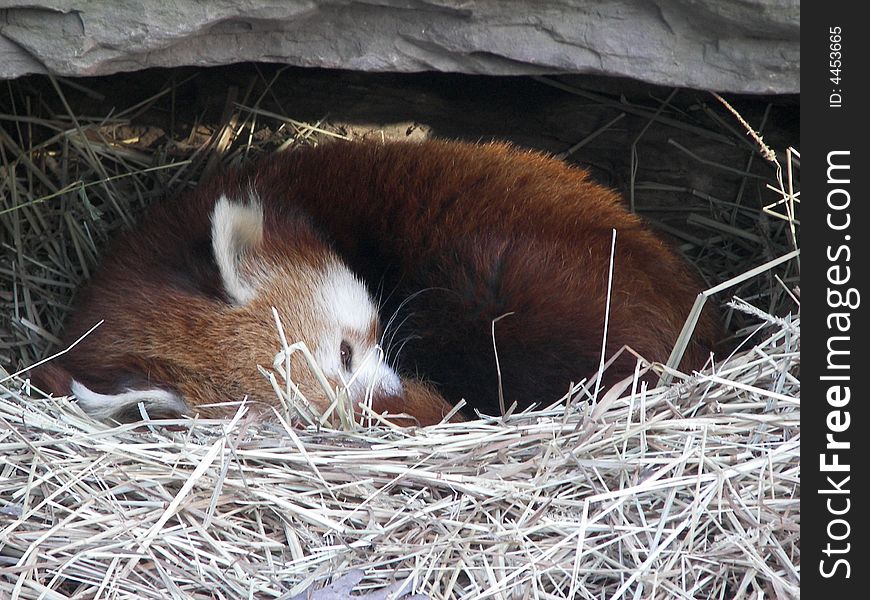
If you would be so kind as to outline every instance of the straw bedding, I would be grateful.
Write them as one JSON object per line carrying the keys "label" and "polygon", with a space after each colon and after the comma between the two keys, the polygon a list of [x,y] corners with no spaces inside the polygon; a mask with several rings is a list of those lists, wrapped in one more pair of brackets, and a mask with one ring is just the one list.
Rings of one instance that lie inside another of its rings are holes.
{"label": "straw bedding", "polygon": [[[135,109],[98,118],[73,117],[71,113],[36,117],[24,107],[4,116],[0,153],[4,168],[0,214],[3,227],[2,296],[0,406],[0,598],[411,598],[790,598],[799,596],[800,484],[799,316],[781,307],[796,300],[794,259],[769,267],[772,259],[795,256],[793,157],[788,157],[770,181],[781,194],[771,197],[773,233],[740,272],[722,269],[715,281],[729,280],[756,265],[765,267],[731,282],[744,293],[730,304],[730,319],[742,323],[744,342],[734,354],[693,375],[675,374],[672,385],[649,389],[634,379],[594,397],[595,385],[579,386],[559,402],[524,413],[420,429],[403,429],[383,424],[350,430],[293,428],[283,410],[264,422],[240,403],[234,419],[149,422],[121,426],[92,421],[69,399],[45,398],[18,370],[60,350],[53,345],[73,289],[92,272],[104,240],[152,198],[188,187],[217,155],[228,161],[335,131],[286,119],[266,133],[252,124],[260,109],[243,109],[239,103],[198,143],[191,132],[188,145],[149,142],[147,130],[133,131]],[[721,260],[736,244],[722,224],[717,231],[722,250],[703,250]],[[34,126],[49,132],[38,141],[21,133]]]}

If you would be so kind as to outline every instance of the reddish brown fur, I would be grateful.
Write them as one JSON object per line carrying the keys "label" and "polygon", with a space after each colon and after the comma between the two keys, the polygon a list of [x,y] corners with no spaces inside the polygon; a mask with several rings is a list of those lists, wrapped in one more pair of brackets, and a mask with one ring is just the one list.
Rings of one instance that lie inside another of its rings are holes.
{"label": "reddish brown fur", "polygon": [[[305,281],[288,276],[250,311],[228,311],[217,271],[208,259],[209,212],[220,193],[241,194],[252,183],[266,208],[266,246],[276,262],[317,265],[331,255],[330,246],[375,292],[383,291],[382,323],[412,294],[427,289],[402,306],[397,323],[408,317],[396,337],[407,342],[398,358],[404,372],[429,378],[451,403],[463,398],[486,412],[498,412],[498,384],[491,335],[492,321],[506,314],[495,326],[504,393],[507,403],[553,402],[567,391],[569,383],[591,375],[598,369],[613,227],[618,233],[607,347],[608,357],[626,344],[652,361],[665,361],[699,289],[694,277],[673,250],[624,208],[617,194],[589,180],[585,172],[543,155],[500,144],[480,145],[429,141],[421,143],[336,143],[274,155],[243,174],[231,173],[207,182],[180,202],[165,203],[152,210],[140,228],[123,237],[81,298],[65,335],[71,341],[103,317],[107,322],[62,361],[64,367],[87,384],[108,393],[124,385],[163,385],[179,391],[192,405],[239,399],[247,394],[266,401],[273,393],[254,365],[269,365],[277,345],[269,305],[306,302]],[[402,407],[422,422],[433,422],[448,409],[439,397],[413,383]],[[682,366],[687,369],[701,366],[719,332],[715,319],[705,314]],[[611,383],[633,372],[635,360],[627,355],[612,366],[605,380]],[[263,331],[259,339],[248,339],[237,332]],[[302,319],[293,330],[302,335],[307,325]],[[384,404],[397,408],[394,398]]]}
{"label": "reddish brown fur", "polygon": [[[328,232],[339,254],[374,287],[381,285],[391,297],[384,310],[389,315],[403,298],[423,288],[449,288],[452,292],[424,292],[407,306],[416,317],[405,327],[415,336],[402,351],[400,363],[429,377],[452,403],[464,397],[473,405],[497,413],[497,376],[492,345],[492,320],[511,312],[495,326],[505,398],[524,406],[534,401],[551,401],[564,394],[570,382],[592,375],[599,366],[612,231],[618,230],[607,353],[608,357],[626,344],[652,361],[665,362],[699,290],[696,279],[673,250],[624,207],[617,194],[589,180],[585,172],[548,157],[502,144],[478,145],[431,141],[418,144],[334,144],[275,157],[257,169],[257,186],[280,190],[290,198],[288,205],[304,207],[321,230]],[[712,316],[705,313],[682,365],[686,369],[701,367],[720,331]],[[609,384],[634,372],[635,360],[628,355],[612,366],[605,379]]]}

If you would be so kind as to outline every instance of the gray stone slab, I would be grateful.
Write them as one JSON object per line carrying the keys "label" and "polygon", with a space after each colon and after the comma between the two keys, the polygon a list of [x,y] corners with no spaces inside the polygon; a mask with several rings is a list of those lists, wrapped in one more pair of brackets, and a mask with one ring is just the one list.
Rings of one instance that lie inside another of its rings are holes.
{"label": "gray stone slab", "polygon": [[0,1],[0,79],[47,72],[63,76],[100,75],[146,68],[188,65],[216,65],[247,61],[281,62],[294,65],[372,71],[412,72],[428,70],[481,74],[591,73],[626,76],[657,84],[750,93],[794,93],[799,91],[799,0],[563,0],[559,1],[507,0],[213,0],[206,2],[166,2],[162,0],[92,0],[88,2],[61,0]]}

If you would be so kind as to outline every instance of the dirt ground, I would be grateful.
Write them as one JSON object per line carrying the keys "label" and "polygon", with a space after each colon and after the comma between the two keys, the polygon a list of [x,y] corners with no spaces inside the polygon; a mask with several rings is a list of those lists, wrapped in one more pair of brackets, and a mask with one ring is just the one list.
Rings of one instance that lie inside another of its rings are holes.
{"label": "dirt ground", "polygon": [[[209,69],[154,69],[105,77],[60,81],[65,96],[75,114],[106,115],[128,108],[172,86],[172,92],[142,106],[134,119],[143,126],[155,128],[172,140],[191,135],[191,129],[219,122],[229,99],[249,105],[262,96],[261,108],[304,122],[328,124],[336,130],[354,137],[414,138],[424,136],[475,141],[508,140],[522,146],[554,153],[564,152],[622,113],[626,116],[583,147],[572,152],[568,159],[590,169],[602,183],[628,190],[631,145],[649,123],[649,116],[675,91],[662,115],[680,126],[657,123],[645,130],[638,146],[639,162],[638,179],[671,182],[729,197],[726,187],[734,177],[705,173],[699,161],[668,142],[674,138],[700,157],[732,167],[753,150],[750,144],[736,144],[730,134],[741,129],[708,91],[674,90],[625,79],[590,76],[552,77],[586,95],[576,95],[529,77],[489,77],[439,73],[387,74],[291,68],[274,65],[243,64]],[[799,97],[726,96],[751,125],[762,130],[765,141],[776,150],[799,145]],[[0,101],[5,113],[15,91],[33,92],[54,111],[63,111],[47,78],[34,76],[7,83],[8,91]]]}

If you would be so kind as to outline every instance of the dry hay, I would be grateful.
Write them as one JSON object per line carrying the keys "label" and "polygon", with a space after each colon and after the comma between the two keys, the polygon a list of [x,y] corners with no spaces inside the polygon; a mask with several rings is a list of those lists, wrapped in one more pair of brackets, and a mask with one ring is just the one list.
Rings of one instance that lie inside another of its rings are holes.
{"label": "dry hay", "polygon": [[109,427],[92,421],[66,400],[34,401],[20,392],[8,391],[0,402],[0,451],[6,458],[2,479],[5,592],[33,599],[46,589],[89,590],[81,597],[106,597],[289,598],[320,579],[354,568],[365,570],[367,588],[402,581],[433,598],[474,597],[540,598],[661,597],[792,597],[797,596],[799,520],[799,402],[793,398],[797,382],[784,366],[796,360],[798,323],[790,318],[754,349],[718,371],[716,379],[701,377],[681,385],[633,393],[621,399],[606,394],[598,404],[575,403],[501,420],[491,419],[412,430],[305,431],[246,420],[244,409],[231,421],[182,423],[183,431],[169,431],[162,425]]}
{"label": "dry hay", "polygon": [[[799,319],[786,309],[796,274],[795,259],[773,268],[769,262],[794,254],[794,186],[790,155],[772,181],[781,198],[772,203],[771,234],[750,257],[751,276],[732,278],[748,270],[728,260],[750,241],[740,227],[702,215],[688,224],[715,229],[715,244],[687,230],[682,237],[721,268],[715,278],[742,292],[730,305],[745,326],[743,346],[729,359],[712,364],[700,375],[672,374],[676,383],[651,390],[633,380],[594,397],[594,385],[579,386],[558,404],[511,416],[417,429],[376,426],[347,431],[291,428],[282,413],[269,423],[252,418],[243,403],[232,420],[152,421],[119,427],[92,421],[67,399],[47,398],[13,371],[51,355],[72,290],[92,272],[104,240],[157,195],[177,193],[220,162],[305,142],[309,136],[335,134],[327,125],[297,123],[259,108],[260,97],[230,99],[222,122],[187,140],[149,141],[149,130],[135,130],[137,107],[107,116],[87,117],[66,112],[46,115],[25,105],[0,116],[2,261],[0,360],[0,430],[0,598],[294,598],[300,594],[321,600],[352,597],[505,598],[786,598],[799,597],[800,487]],[[766,212],[737,203],[728,210],[755,218]],[[43,136],[26,135],[28,128],[40,128]]]}

